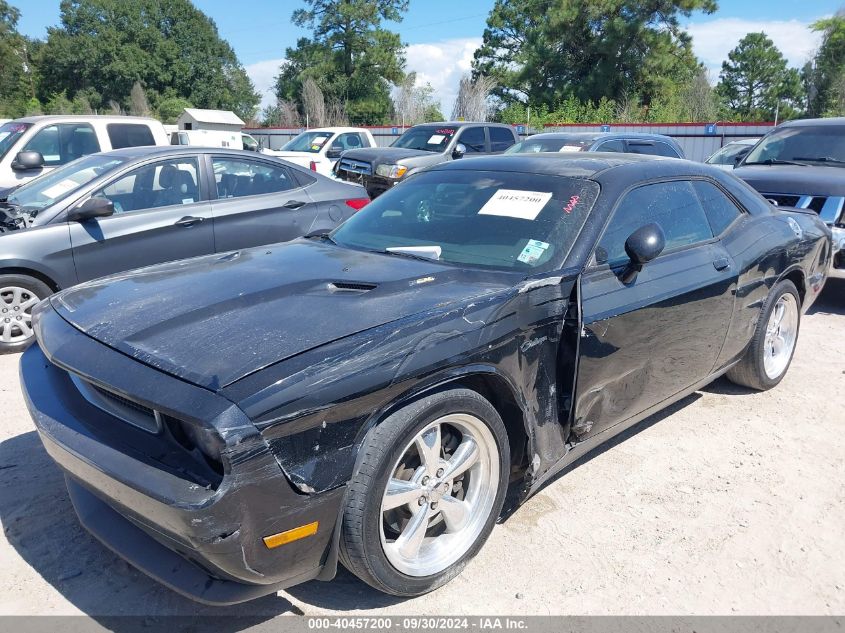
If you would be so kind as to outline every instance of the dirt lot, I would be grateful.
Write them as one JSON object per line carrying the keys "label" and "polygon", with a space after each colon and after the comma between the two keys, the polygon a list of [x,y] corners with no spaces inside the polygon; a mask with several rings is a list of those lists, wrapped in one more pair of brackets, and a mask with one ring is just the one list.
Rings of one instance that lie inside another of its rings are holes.
{"label": "dirt lot", "polygon": [[24,407],[18,385],[17,356],[0,357],[0,407],[5,411],[0,438],[0,513],[5,537],[0,544],[0,614],[185,615],[250,614],[260,621],[282,614],[354,613],[441,614],[845,614],[845,283],[845,279],[833,279],[802,325],[797,352],[789,374],[780,386],[769,393],[750,393],[721,380],[681,402],[666,413],[650,418],[556,479],[494,531],[485,548],[460,577],[436,593],[406,602],[378,594],[342,570],[334,583],[314,582],[238,607],[221,610],[194,604],[141,575],[102,547],[78,525],[65,492],[62,477],[43,450]]}

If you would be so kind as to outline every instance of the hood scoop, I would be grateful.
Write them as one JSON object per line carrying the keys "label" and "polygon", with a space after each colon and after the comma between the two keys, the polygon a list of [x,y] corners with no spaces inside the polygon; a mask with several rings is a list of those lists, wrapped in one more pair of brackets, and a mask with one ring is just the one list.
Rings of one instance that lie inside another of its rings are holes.
{"label": "hood scoop", "polygon": [[328,284],[328,290],[333,293],[352,293],[359,294],[368,292],[377,288],[377,284],[371,283],[336,281]]}

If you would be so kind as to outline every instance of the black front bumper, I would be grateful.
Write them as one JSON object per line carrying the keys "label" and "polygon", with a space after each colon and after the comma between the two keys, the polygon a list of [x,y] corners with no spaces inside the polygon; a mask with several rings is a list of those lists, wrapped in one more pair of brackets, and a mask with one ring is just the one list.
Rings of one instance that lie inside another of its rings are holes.
{"label": "black front bumper", "polygon": [[[78,377],[99,378],[125,396],[146,404],[166,397],[171,412],[227,421],[233,429],[247,419],[233,404],[218,395],[169,376],[106,347],[71,327],[51,309],[42,314],[39,330],[47,356],[37,344],[21,356],[21,380],[26,401],[47,452],[66,473],[68,489],[81,523],[107,546],[137,568],[184,595],[209,604],[234,604],[318,577],[332,576],[334,571],[333,537],[343,498],[344,488],[307,496],[294,490],[259,434],[248,431],[226,455],[224,474],[219,482],[203,485],[186,469],[182,473],[167,462],[147,450],[138,449],[156,438],[93,406],[80,393],[66,368],[70,366]],[[263,537],[316,521],[320,522],[316,534],[273,549],[266,548]]]}

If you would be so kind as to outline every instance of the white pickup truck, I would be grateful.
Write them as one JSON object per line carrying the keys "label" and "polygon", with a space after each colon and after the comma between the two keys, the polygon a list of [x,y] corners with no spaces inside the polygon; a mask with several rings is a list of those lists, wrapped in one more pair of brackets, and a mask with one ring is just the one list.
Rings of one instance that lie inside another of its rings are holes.
{"label": "white pickup truck", "polygon": [[376,147],[375,139],[369,131],[363,128],[341,127],[311,129],[301,133],[288,142],[279,150],[261,149],[262,153],[278,157],[310,169],[323,175],[331,176],[333,166],[340,157],[341,153],[346,150],[372,147]]}

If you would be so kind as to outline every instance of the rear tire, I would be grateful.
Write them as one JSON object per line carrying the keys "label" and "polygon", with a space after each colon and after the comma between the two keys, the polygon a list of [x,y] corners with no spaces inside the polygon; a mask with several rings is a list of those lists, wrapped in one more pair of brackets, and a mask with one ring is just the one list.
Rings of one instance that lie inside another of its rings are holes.
{"label": "rear tire", "polygon": [[23,351],[35,340],[32,324],[31,310],[40,301],[50,296],[53,292],[46,284],[35,278],[23,275],[0,275],[0,353],[11,353]]}
{"label": "rear tire", "polygon": [[369,433],[361,449],[360,464],[350,483],[342,524],[340,559],[344,566],[361,579],[380,591],[403,597],[418,596],[438,588],[459,574],[465,565],[480,549],[490,534],[504,502],[510,460],[508,436],[501,418],[493,406],[476,392],[465,389],[453,389],[427,396],[395,412]]}
{"label": "rear tire", "polygon": [[751,342],[742,360],[727,372],[727,378],[736,384],[762,391],[773,388],[783,379],[791,363],[797,341],[800,323],[800,297],[794,284],[788,280],[783,280],[773,287],[764,305]]}

